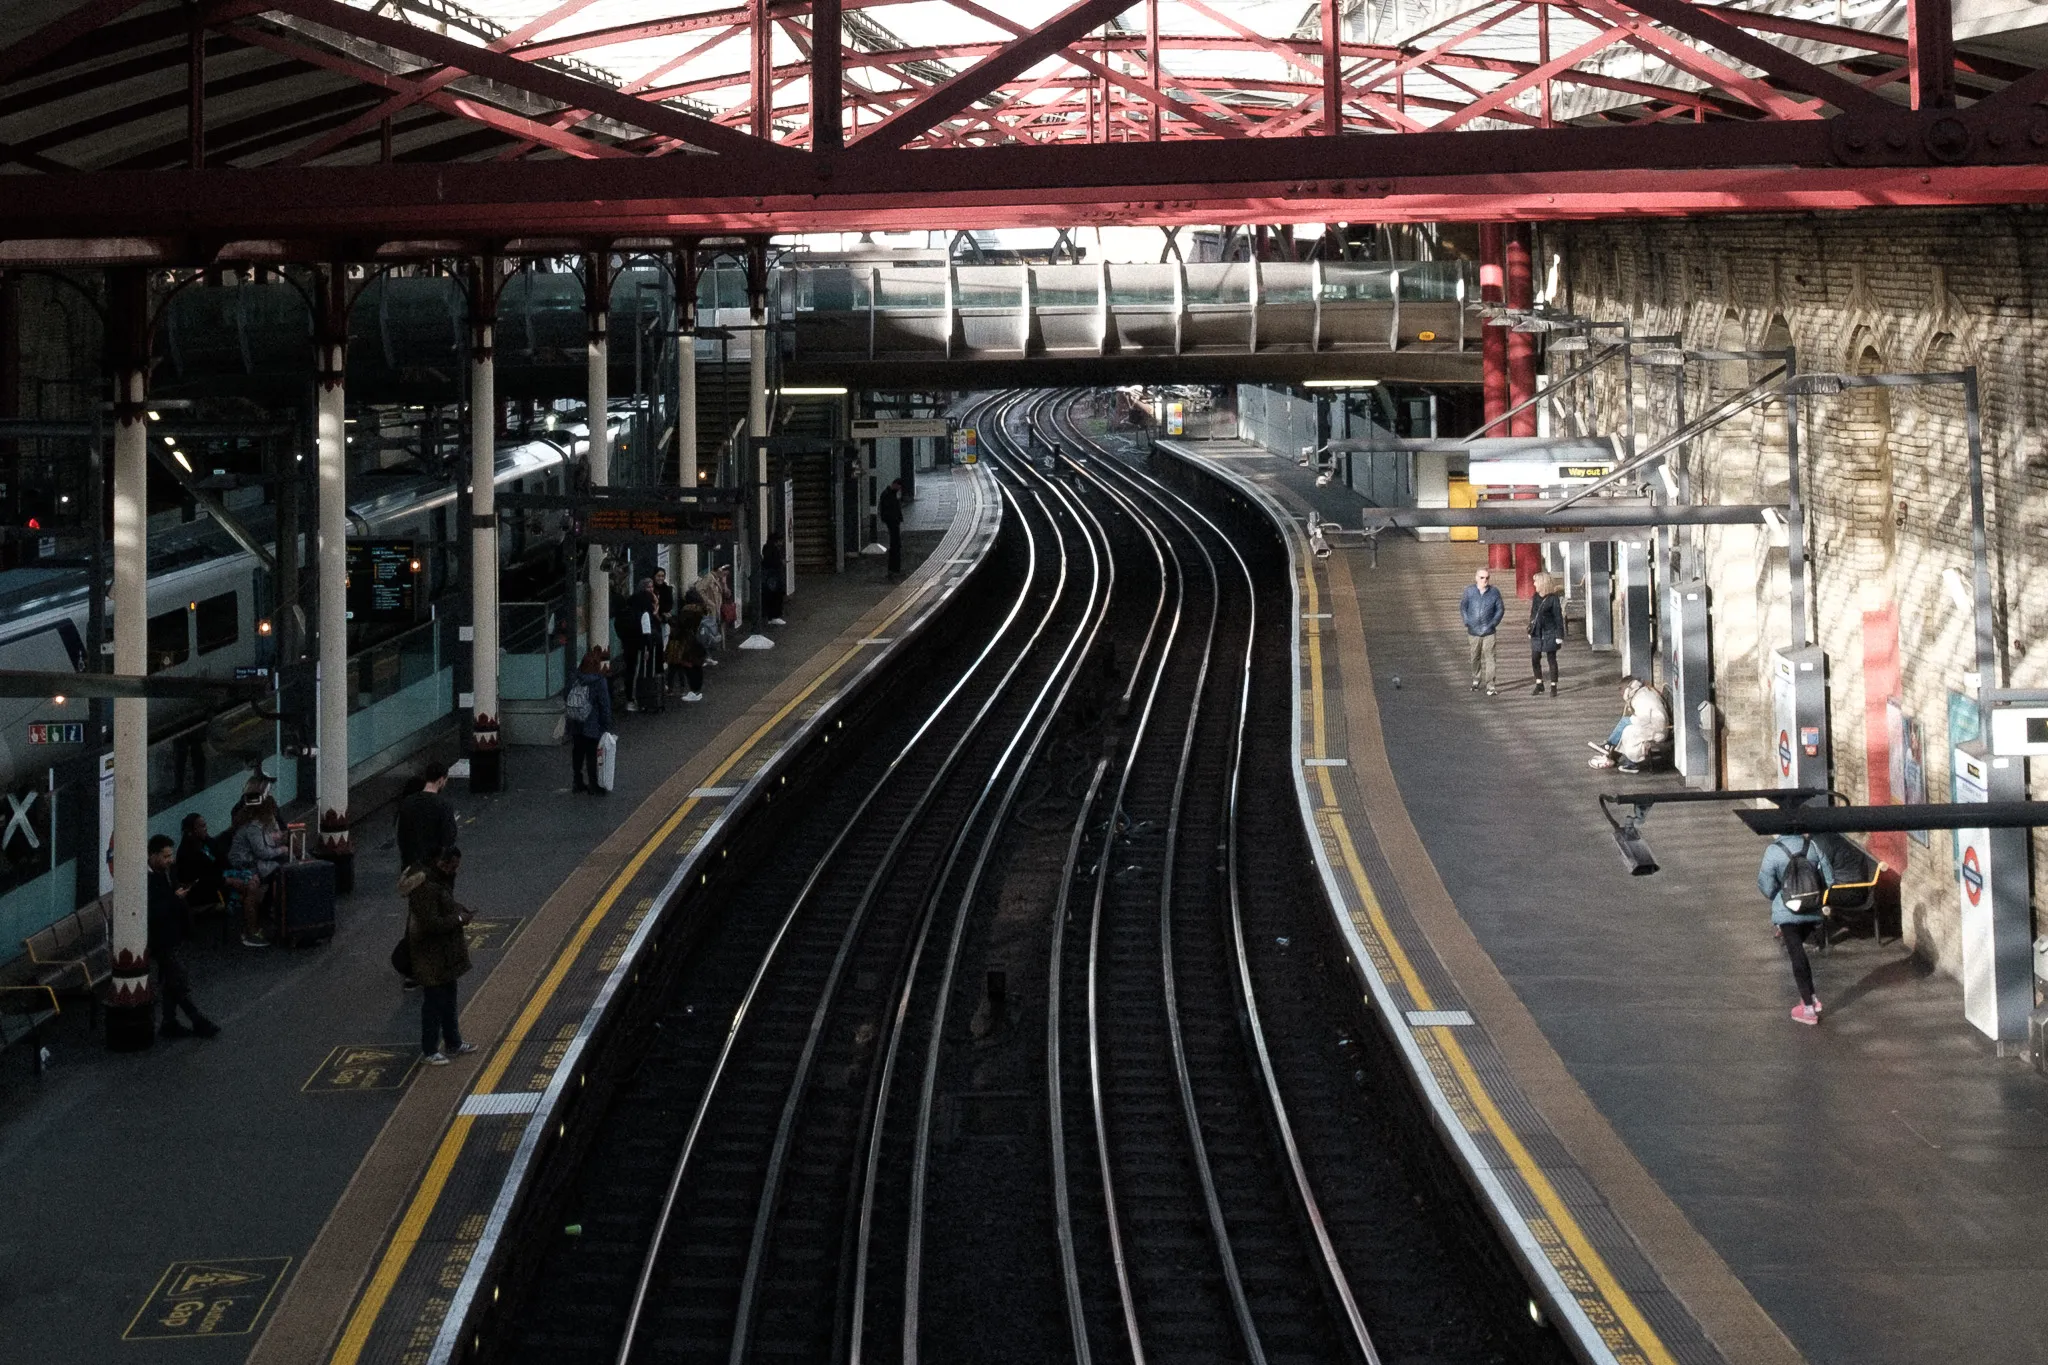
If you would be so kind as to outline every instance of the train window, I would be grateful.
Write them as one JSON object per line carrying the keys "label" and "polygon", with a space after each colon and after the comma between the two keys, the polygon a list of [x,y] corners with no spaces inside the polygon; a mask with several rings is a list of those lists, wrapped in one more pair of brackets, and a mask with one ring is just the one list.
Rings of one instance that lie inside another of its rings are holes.
{"label": "train window", "polygon": [[190,656],[189,634],[187,619],[191,612],[182,604],[178,609],[150,617],[147,628],[148,672],[153,673],[184,663]]}
{"label": "train window", "polygon": [[239,634],[239,612],[237,594],[229,592],[197,602],[195,614],[197,652],[203,656],[238,643]]}

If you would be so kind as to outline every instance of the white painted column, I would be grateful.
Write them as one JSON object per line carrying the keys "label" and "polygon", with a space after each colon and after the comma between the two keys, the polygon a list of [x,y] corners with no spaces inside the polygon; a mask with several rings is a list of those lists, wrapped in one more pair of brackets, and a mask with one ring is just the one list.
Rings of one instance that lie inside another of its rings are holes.
{"label": "white painted column", "polygon": [[[107,1029],[108,1047],[124,1051],[146,1049],[154,1039],[153,1005],[148,983],[146,849],[148,827],[147,700],[123,697],[113,701],[115,798],[112,845],[114,895],[110,939],[113,966]],[[137,678],[147,676],[147,420],[143,407],[145,375],[140,368],[122,372],[117,378],[117,423],[113,437],[113,609],[114,671],[122,677]]]}
{"label": "white painted column", "polygon": [[[764,545],[770,528],[771,491],[768,482],[770,464],[766,447],[753,445],[769,435],[768,351],[767,311],[757,299],[750,322],[748,435],[757,493],[757,517],[749,532],[756,551],[749,562],[745,582],[736,574],[735,590],[738,595],[742,623],[756,607],[760,547]],[[772,648],[774,642],[762,632],[757,619],[754,631],[742,639],[740,648]],[[792,549],[785,545],[786,556]]]}
{"label": "white painted column", "polygon": [[[345,345],[332,339],[320,342],[316,433],[318,630],[319,646],[317,801],[321,825],[333,823],[329,815],[346,818],[349,803],[348,672],[346,577],[347,504],[346,500]],[[337,840],[322,828],[322,844],[345,842],[345,830]]]}
{"label": "white painted column", "polygon": [[[588,380],[588,474],[592,490],[609,485],[609,431],[608,426],[609,374],[608,299],[601,296],[589,313]],[[593,543],[588,551],[585,622],[588,644],[610,649],[610,578],[603,566],[605,550]],[[609,270],[607,261],[592,258],[589,279],[606,288]]]}
{"label": "white painted column", "polygon": [[[685,307],[679,307],[678,370],[678,394],[677,425],[679,445],[679,485],[687,490],[699,487],[697,374],[694,299]],[[694,542],[678,547],[677,574],[674,585],[678,599],[700,573],[697,546]]]}
{"label": "white painted column", "polygon": [[497,263],[487,258],[478,271],[476,305],[481,311],[473,320],[471,384],[470,388],[472,552],[472,791],[498,789],[500,631],[498,531],[495,510],[495,431],[498,416],[495,383],[493,299],[497,284]]}

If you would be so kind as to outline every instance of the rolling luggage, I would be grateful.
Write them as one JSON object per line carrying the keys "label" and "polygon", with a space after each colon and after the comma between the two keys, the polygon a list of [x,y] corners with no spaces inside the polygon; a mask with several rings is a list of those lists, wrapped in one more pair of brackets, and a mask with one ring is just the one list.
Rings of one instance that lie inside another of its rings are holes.
{"label": "rolling luggage", "polygon": [[332,938],[335,930],[336,900],[336,868],[332,862],[320,860],[287,863],[279,872],[276,911],[277,942],[285,945],[300,946]]}
{"label": "rolling luggage", "polygon": [[665,709],[665,693],[659,658],[654,650],[643,651],[641,664],[632,681],[634,700],[640,712],[647,713],[659,713]]}
{"label": "rolling luggage", "polygon": [[597,778],[599,787],[607,792],[615,787],[616,762],[618,737],[615,733],[607,732],[600,738],[598,746],[598,765]]}

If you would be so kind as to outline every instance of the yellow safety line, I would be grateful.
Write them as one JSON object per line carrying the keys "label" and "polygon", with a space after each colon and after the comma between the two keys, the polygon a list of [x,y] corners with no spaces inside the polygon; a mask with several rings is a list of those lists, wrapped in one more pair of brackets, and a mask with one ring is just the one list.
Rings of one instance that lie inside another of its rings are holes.
{"label": "yellow safety line", "polygon": [[[435,1156],[330,1359],[334,1365],[355,1365],[429,1218],[435,1210],[474,1122],[470,1116],[458,1114],[444,1135]],[[470,1093],[489,1093],[501,1079],[593,933],[654,853],[699,804],[699,797],[689,796],[640,847],[585,917],[483,1069]],[[750,734],[700,785],[714,786],[776,727],[850,661],[868,651],[856,643]],[[936,574],[867,634],[877,634],[893,625],[941,580]]]}
{"label": "yellow safety line", "polygon": [[[1654,1365],[1675,1365],[1672,1356],[1619,1283],[1556,1190],[1500,1112],[1451,1028],[1439,1026],[1431,1030],[1477,1113],[1596,1288]],[[1317,767],[1326,818],[1339,847],[1339,853],[1376,936],[1417,1009],[1433,1009],[1430,994],[1390,924],[1364,870],[1335,791],[1329,767]],[[1326,711],[1320,631],[1308,631],[1313,757],[1325,757]],[[1319,610],[1319,590],[1312,562],[1304,562],[1302,573],[1311,617]]]}

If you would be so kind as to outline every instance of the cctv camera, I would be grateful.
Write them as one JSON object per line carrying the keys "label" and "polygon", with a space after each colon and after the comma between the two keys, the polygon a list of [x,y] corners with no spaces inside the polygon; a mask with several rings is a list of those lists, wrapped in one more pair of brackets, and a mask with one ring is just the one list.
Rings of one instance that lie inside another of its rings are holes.
{"label": "cctv camera", "polygon": [[1659,866],[1650,848],[1633,821],[1614,828],[1613,836],[1625,864],[1632,876],[1643,876],[1652,875],[1659,871]]}

